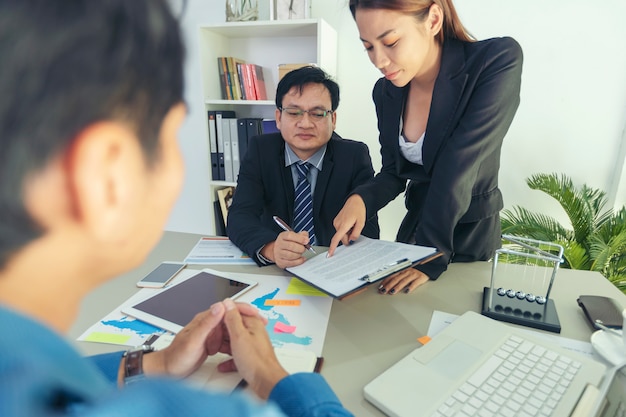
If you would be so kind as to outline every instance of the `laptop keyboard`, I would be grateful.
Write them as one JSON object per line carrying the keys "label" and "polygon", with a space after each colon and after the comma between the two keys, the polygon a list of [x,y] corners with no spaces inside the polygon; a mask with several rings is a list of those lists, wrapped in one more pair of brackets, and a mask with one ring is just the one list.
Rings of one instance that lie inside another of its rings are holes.
{"label": "laptop keyboard", "polygon": [[551,415],[582,365],[578,362],[518,336],[510,336],[478,370],[455,392],[446,400],[432,416],[437,417],[464,416],[497,417],[533,417],[537,416],[546,417]]}

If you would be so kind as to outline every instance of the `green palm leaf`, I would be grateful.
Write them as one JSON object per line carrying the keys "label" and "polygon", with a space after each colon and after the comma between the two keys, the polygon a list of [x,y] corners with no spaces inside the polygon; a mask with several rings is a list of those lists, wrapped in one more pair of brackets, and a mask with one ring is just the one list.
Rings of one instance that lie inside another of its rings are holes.
{"label": "green palm leaf", "polygon": [[532,238],[537,240],[553,242],[571,239],[572,233],[563,227],[554,219],[548,216],[531,212],[529,210],[519,207],[515,207],[511,210],[503,210],[501,221],[502,233]]}
{"label": "green palm leaf", "polygon": [[530,177],[527,181],[527,183],[531,189],[539,190],[549,195],[558,201],[564,210],[570,221],[574,232],[574,238],[578,243],[583,244],[587,239],[589,235],[593,233],[598,225],[600,225],[610,217],[610,211],[606,213],[601,212],[606,203],[606,196],[604,192],[584,186],[580,190],[576,189],[571,179],[564,175],[552,174],[537,174]]}

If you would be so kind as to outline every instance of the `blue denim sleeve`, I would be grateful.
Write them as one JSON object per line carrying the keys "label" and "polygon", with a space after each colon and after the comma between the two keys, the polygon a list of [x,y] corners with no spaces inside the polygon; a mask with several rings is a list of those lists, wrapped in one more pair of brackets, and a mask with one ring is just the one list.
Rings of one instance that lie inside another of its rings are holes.
{"label": "blue denim sleeve", "polygon": [[275,386],[270,395],[269,400],[277,404],[287,416],[294,417],[342,417],[353,416],[353,414],[343,407],[340,401],[322,376],[316,373],[297,373],[288,376],[283,379]]}
{"label": "blue denim sleeve", "polygon": [[117,352],[109,353],[97,355],[89,356],[85,358],[93,363],[111,383],[117,384],[119,368],[122,356],[124,352],[122,350]]}

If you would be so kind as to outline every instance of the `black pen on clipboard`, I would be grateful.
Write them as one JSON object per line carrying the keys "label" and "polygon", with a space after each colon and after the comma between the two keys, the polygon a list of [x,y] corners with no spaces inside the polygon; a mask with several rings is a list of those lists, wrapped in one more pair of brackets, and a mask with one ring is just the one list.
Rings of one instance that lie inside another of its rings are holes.
{"label": "black pen on clipboard", "polygon": [[408,258],[404,258],[385,265],[378,270],[371,274],[364,275],[363,277],[359,278],[359,280],[369,282],[373,282],[387,275],[401,270],[411,265],[412,263]]}
{"label": "black pen on clipboard", "polygon": [[[288,231],[294,231],[286,222],[277,216],[273,216],[273,220],[277,223],[275,224],[279,225],[283,230]],[[312,248],[310,244],[306,244],[305,247],[308,251],[309,250],[315,254],[317,254],[317,252]]]}

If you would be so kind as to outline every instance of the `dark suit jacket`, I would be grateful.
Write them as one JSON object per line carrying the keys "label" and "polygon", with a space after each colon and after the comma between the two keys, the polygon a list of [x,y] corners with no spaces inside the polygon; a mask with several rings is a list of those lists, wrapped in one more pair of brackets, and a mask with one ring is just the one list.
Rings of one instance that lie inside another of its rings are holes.
{"label": "dark suit jacket", "polygon": [[[272,216],[276,215],[293,225],[294,212],[294,188],[291,167],[285,167],[285,143],[280,133],[259,136],[251,139],[248,145],[248,149],[241,163],[236,190],[229,211],[227,223],[227,233],[232,242],[262,265],[255,253],[264,245],[275,240],[282,231],[273,221]],[[314,224],[316,237],[319,245],[328,247],[335,232],[333,221],[353,189],[373,178],[374,173],[368,148],[364,143],[344,139],[334,133],[328,143],[321,170],[318,174],[314,196]],[[378,218],[374,215],[367,221],[363,234],[372,238],[379,238]]]}
{"label": "dark suit jacket", "polygon": [[435,280],[447,267],[448,261],[469,261],[489,259],[500,245],[499,212],[504,205],[498,185],[501,145],[519,104],[522,66],[522,50],[513,38],[496,38],[477,42],[463,42],[456,40],[446,40],[443,45],[441,67],[435,84],[423,147],[423,166],[409,162],[401,155],[398,142],[400,117],[410,87],[398,88],[384,78],[379,79],[372,92],[376,107],[382,158],[381,172],[370,182],[354,191],[364,198],[368,215],[379,210],[405,189],[406,179],[410,180],[405,199],[408,211],[398,233],[397,240],[438,248],[445,256],[418,268]]}

